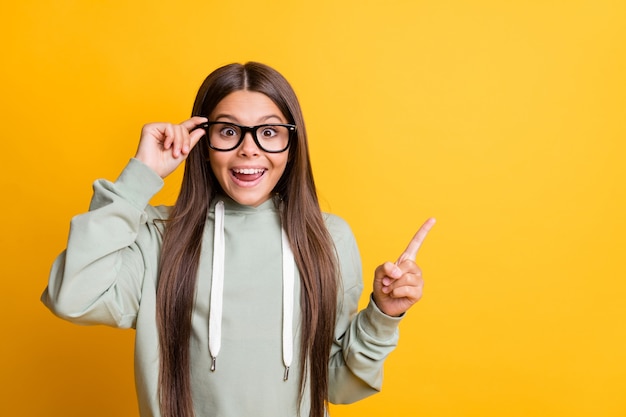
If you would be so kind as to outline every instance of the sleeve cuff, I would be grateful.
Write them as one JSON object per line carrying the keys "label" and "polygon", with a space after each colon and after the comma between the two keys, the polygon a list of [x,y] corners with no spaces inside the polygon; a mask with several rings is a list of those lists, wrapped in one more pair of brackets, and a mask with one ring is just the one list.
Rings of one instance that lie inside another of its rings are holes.
{"label": "sleeve cuff", "polygon": [[404,315],[397,317],[389,316],[382,312],[370,296],[370,300],[368,305],[364,311],[362,325],[364,330],[373,337],[379,340],[384,340],[391,339],[397,336],[398,326]]}
{"label": "sleeve cuff", "polygon": [[151,198],[163,187],[164,181],[159,175],[146,165],[137,159],[132,158],[127,165],[118,178],[115,183],[116,187],[121,195],[139,209],[143,211],[149,203]]}

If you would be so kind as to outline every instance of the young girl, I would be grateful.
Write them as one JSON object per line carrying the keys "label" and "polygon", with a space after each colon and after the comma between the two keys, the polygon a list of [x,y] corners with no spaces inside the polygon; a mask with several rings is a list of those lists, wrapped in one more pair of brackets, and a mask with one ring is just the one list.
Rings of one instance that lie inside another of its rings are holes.
{"label": "young girl", "polygon": [[[370,305],[356,314],[362,287],[361,264],[356,242],[347,224],[338,217],[320,212],[310,164],[305,126],[297,98],[287,81],[277,71],[258,63],[224,65],[208,76],[197,94],[191,118],[180,124],[154,123],[143,127],[137,153],[114,183],[103,180],[96,181],[89,211],[72,219],[67,249],[55,261],[42,300],[56,315],[76,323],[97,324],[136,329],[135,371],[140,413],[142,417],[263,416],[274,417],[325,416],[327,403],[351,403],[381,389],[383,361],[397,344],[399,316],[420,299],[423,285],[420,271],[413,259],[434,220],[426,221],[397,263],[386,262],[377,268]],[[163,180],[186,159],[185,172],[178,200],[173,208],[149,206],[149,199],[162,188]]]}

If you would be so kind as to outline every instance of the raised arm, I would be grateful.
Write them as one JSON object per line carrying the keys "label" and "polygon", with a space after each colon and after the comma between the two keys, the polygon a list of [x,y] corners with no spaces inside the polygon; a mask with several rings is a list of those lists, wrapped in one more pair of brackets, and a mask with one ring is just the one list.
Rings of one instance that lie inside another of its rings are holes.
{"label": "raised arm", "polygon": [[336,242],[341,267],[342,281],[344,285],[337,323],[336,334],[329,364],[330,387],[329,400],[337,404],[351,403],[380,391],[382,387],[384,361],[397,345],[400,316],[421,297],[422,283],[421,273],[414,261],[418,251],[428,232],[434,223],[434,219],[429,219],[418,231],[396,263],[386,263],[378,267],[375,274],[374,291],[366,308],[357,313],[358,304],[362,288],[360,259],[356,243],[348,229],[349,237]]}
{"label": "raised arm", "polygon": [[145,278],[155,283],[161,242],[162,224],[155,220],[167,217],[167,209],[156,209],[148,205],[151,198],[163,185],[163,179],[185,160],[190,150],[204,133],[200,130],[189,133],[197,124],[204,122],[206,118],[196,117],[177,125],[166,123],[151,123],[143,127],[137,153],[116,181],[97,180],[94,184],[94,192],[88,213],[73,217],[66,250],[57,258],[52,267],[48,286],[41,297],[44,304],[60,317],[76,323],[89,324],[104,324],[117,327],[133,327],[140,304]]}

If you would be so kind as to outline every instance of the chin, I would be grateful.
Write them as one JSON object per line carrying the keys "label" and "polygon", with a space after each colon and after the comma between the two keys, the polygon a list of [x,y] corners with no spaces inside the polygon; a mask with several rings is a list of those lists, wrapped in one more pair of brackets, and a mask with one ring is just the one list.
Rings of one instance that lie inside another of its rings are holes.
{"label": "chin", "polygon": [[256,207],[265,202],[270,198],[270,195],[261,196],[247,195],[241,195],[238,193],[236,194],[229,194],[230,197],[239,204],[243,205],[248,206]]}

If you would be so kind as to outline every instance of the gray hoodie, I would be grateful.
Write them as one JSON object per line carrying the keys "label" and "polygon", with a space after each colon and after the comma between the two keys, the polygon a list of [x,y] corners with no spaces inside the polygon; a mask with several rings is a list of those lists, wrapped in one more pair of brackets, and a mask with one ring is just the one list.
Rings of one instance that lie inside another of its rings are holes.
{"label": "gray hoodie", "polygon": [[[213,282],[216,202],[212,203],[202,245],[190,340],[192,396],[197,417],[235,417],[248,416],[290,417],[298,415],[300,324],[300,283],[296,267],[292,291],[284,291],[283,272],[285,256],[278,212],[272,200],[257,207],[242,206],[227,198],[222,198],[223,204],[223,286],[220,290],[219,333],[208,335],[212,313],[214,326],[217,314],[210,307]],[[160,417],[157,392],[159,362],[157,329],[155,315],[157,272],[162,241],[163,224],[157,220],[167,218],[169,207],[150,207],[149,200],[162,188],[163,180],[140,161],[132,159],[116,181],[97,180],[94,184],[94,193],[89,211],[72,219],[67,249],[54,262],[47,287],[42,296],[43,303],[59,317],[79,324],[102,324],[115,327],[136,329],[135,376],[141,417]],[[340,262],[341,277],[334,342],[329,360],[329,398],[332,403],[351,403],[381,390],[383,361],[397,344],[399,319],[384,315],[371,300],[366,308],[357,313],[358,303],[363,288],[360,257],[354,237],[348,225],[337,216],[324,214],[326,225],[334,241]],[[212,358],[208,343],[211,338],[220,345],[215,370],[211,370]],[[307,416],[310,403],[307,388],[300,412],[301,416]],[[284,380],[286,357],[293,357],[288,380]],[[293,309],[285,309],[286,300],[294,304]],[[284,311],[292,311],[293,317],[285,317]],[[291,323],[291,329],[285,329],[285,323]]]}

